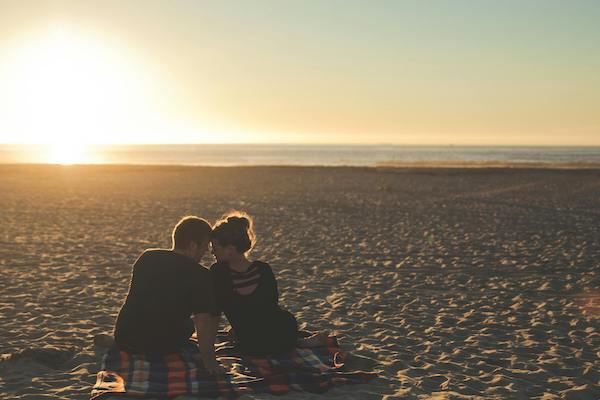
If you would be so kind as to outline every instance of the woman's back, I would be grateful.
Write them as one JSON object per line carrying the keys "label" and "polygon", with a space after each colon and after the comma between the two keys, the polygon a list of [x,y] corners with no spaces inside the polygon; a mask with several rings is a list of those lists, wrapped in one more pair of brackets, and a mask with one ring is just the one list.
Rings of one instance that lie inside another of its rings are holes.
{"label": "woman's back", "polygon": [[211,267],[217,299],[217,307],[224,312],[234,331],[241,350],[248,354],[263,354],[274,353],[288,350],[294,346],[297,338],[297,324],[295,318],[288,312],[280,308],[278,304],[278,293],[276,280],[269,264],[259,261],[253,261],[246,271],[236,271],[232,269],[225,263],[216,263]]}

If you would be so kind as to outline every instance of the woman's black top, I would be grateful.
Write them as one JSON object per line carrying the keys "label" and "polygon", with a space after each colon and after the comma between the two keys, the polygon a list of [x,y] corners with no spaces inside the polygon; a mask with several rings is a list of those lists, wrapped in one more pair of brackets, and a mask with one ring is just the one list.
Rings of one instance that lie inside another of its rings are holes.
{"label": "woman's black top", "polygon": [[[280,353],[288,351],[295,347],[298,336],[296,320],[292,314],[278,306],[278,292],[276,280],[269,264],[259,261],[253,261],[245,272],[237,272],[233,270],[225,263],[216,263],[211,267],[217,302],[217,308],[225,314],[234,330],[236,341],[236,345],[242,353],[250,355],[263,355]],[[240,294],[237,290],[256,285],[255,289],[250,294]]]}

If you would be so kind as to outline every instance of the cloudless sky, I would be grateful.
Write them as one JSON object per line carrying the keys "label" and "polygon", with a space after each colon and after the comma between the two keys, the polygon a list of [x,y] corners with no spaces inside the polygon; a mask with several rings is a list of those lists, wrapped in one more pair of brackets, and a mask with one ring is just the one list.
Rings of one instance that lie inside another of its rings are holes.
{"label": "cloudless sky", "polygon": [[77,137],[86,142],[137,142],[168,143],[205,142],[332,143],[600,145],[600,1],[510,1],[401,1],[280,1],[0,1],[0,142],[36,142]]}

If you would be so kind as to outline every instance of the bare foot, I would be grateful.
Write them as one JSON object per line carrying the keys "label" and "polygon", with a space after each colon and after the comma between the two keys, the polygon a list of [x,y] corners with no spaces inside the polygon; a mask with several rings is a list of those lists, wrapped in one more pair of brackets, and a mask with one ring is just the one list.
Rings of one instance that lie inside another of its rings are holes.
{"label": "bare foot", "polygon": [[95,334],[93,341],[95,346],[106,348],[108,348],[112,347],[115,343],[114,339],[111,335],[105,334],[97,334],[96,336]]}
{"label": "bare foot", "polygon": [[325,333],[317,333],[305,338],[301,338],[297,340],[297,347],[303,347],[308,348],[325,346],[327,343],[327,339],[328,335]]}

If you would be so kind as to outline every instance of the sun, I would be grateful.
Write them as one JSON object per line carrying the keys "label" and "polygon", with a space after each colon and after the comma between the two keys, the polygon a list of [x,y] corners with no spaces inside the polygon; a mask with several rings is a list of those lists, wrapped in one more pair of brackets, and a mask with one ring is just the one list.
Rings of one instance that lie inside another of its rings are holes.
{"label": "sun", "polygon": [[88,146],[83,144],[71,142],[67,142],[63,143],[58,143],[48,146],[46,153],[46,162],[53,164],[71,165],[76,164],[89,163],[93,161],[88,154]]}
{"label": "sun", "polygon": [[146,64],[140,61],[131,50],[123,47],[115,40],[97,33],[68,26],[45,30],[15,42],[9,57],[0,61],[0,86],[3,92],[0,96],[0,128],[22,143],[42,144],[50,147],[46,158],[58,163],[77,163],[86,162],[85,147],[92,144],[135,142],[145,142],[154,128],[162,124],[159,100],[165,101],[165,92]]}

